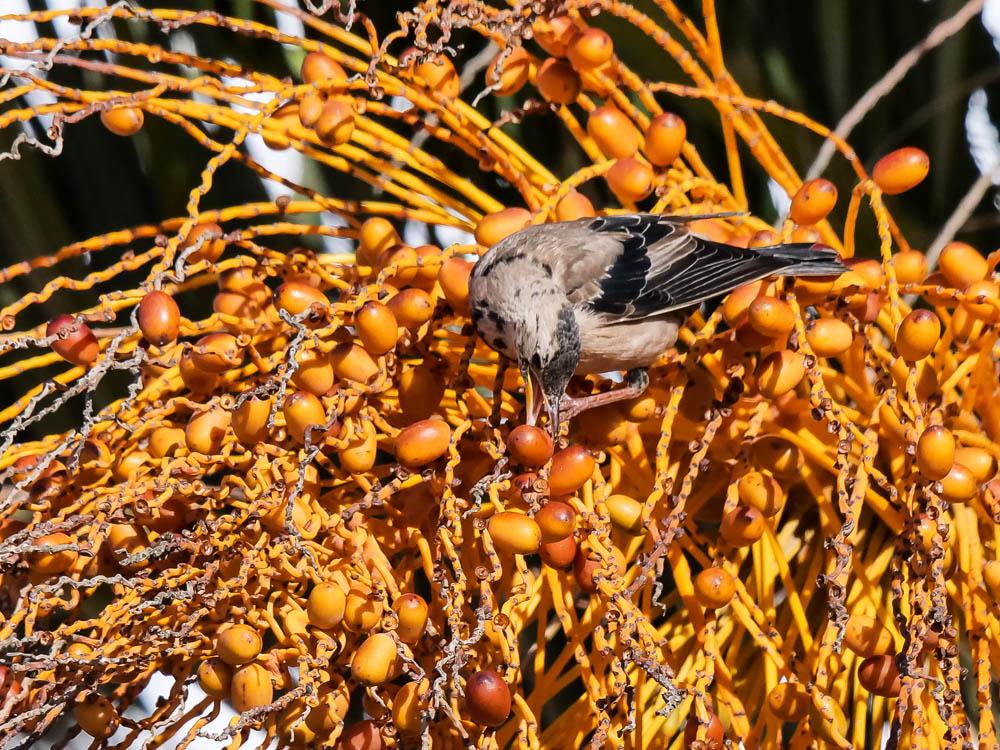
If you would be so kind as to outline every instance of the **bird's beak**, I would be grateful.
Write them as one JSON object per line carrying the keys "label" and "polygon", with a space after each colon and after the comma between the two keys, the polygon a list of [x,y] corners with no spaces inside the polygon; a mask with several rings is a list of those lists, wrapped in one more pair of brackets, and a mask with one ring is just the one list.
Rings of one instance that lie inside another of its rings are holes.
{"label": "bird's beak", "polygon": [[544,393],[540,386],[540,381],[532,368],[526,364],[521,364],[520,369],[525,387],[526,424],[534,426],[536,423],[541,410],[541,403],[544,399]]}

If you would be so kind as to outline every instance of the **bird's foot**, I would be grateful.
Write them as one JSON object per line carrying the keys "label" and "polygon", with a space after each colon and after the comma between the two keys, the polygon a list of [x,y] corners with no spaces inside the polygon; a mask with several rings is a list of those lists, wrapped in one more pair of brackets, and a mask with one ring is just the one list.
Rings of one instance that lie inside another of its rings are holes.
{"label": "bird's foot", "polygon": [[650,379],[646,369],[637,368],[627,372],[624,387],[605,392],[584,397],[571,397],[567,395],[562,396],[559,409],[561,420],[567,421],[590,409],[635,398],[639,396],[648,388]]}

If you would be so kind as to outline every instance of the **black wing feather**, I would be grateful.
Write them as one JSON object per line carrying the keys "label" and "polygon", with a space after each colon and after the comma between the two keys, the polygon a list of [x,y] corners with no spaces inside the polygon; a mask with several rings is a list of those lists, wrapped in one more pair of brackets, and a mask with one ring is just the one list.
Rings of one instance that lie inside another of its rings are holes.
{"label": "black wing feather", "polygon": [[741,248],[719,243],[689,234],[680,217],[634,214],[598,218],[588,226],[593,231],[619,234],[623,250],[598,282],[599,293],[587,303],[593,311],[631,318],[640,318],[690,307],[725,294],[741,285],[785,271],[797,275],[835,275],[845,270],[836,253],[806,245],[788,245],[771,248]]}

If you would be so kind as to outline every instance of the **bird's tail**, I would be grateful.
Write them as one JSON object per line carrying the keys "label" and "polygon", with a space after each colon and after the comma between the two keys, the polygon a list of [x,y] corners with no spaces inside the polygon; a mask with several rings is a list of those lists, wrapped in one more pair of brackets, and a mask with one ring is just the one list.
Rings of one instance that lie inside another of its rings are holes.
{"label": "bird's tail", "polygon": [[813,243],[800,243],[774,246],[767,248],[761,248],[761,253],[784,263],[783,267],[774,273],[780,276],[836,276],[845,272],[847,268],[840,256],[831,248]]}

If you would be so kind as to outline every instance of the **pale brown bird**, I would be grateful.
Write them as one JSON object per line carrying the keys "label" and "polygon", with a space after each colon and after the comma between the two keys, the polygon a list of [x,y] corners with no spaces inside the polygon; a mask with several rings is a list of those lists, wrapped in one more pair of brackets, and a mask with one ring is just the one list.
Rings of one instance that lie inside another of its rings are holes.
{"label": "pale brown bird", "polygon": [[[527,424],[535,424],[544,404],[553,436],[557,436],[562,422],[591,407],[637,397],[647,388],[649,377],[645,369],[676,343],[679,328],[695,307],[745,284],[771,276],[835,276],[847,270],[836,253],[823,245],[791,244],[749,249],[726,245],[693,235],[686,224],[696,217],[626,214],[531,226],[500,240],[481,257],[471,274],[470,287],[471,318],[485,343],[518,365],[526,385]],[[583,398],[571,398],[564,392],[573,374],[627,371],[625,387]]]}

